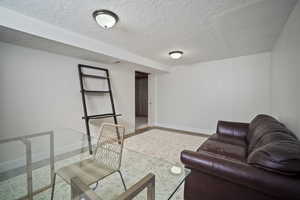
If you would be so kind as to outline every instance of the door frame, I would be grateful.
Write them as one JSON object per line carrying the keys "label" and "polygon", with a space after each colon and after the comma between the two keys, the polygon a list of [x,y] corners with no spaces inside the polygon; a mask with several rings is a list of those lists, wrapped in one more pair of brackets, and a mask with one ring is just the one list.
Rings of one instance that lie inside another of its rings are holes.
{"label": "door frame", "polygon": [[[136,72],[140,73],[147,74],[148,80],[147,78],[148,84],[148,114],[147,118],[148,118],[147,122],[147,126],[144,128],[150,127],[154,125],[155,113],[155,108],[154,104],[155,96],[155,78],[154,74],[137,70],[134,71],[134,77],[136,74]],[[134,78],[135,82],[134,88],[135,92],[134,94],[136,94],[136,88],[135,90],[136,82],[136,77],[135,79]],[[136,110],[134,110],[135,119],[136,121]],[[136,123],[135,126],[135,130],[139,130],[136,127]],[[135,109],[136,103],[135,101],[134,109]]]}

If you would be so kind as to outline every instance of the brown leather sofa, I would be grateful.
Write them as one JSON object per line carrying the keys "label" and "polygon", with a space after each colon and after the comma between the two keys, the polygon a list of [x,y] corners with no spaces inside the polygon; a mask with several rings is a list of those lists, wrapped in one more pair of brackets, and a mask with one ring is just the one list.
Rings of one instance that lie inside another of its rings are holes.
{"label": "brown leather sofa", "polygon": [[185,165],[185,167],[192,170],[185,183],[184,194],[184,200],[219,200],[223,199],[228,200],[276,200],[293,200],[300,199],[300,145],[299,141],[295,135],[281,123],[272,117],[267,115],[258,115],[249,123],[244,123],[219,121],[217,127],[217,133],[211,136],[208,140],[203,143],[197,151],[188,151],[186,150],[181,153],[181,160]]}

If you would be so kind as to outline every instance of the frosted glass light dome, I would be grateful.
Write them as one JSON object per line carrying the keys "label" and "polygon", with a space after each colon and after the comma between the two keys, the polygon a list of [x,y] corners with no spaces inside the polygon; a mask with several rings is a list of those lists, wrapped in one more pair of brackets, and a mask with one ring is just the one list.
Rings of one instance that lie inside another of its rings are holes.
{"label": "frosted glass light dome", "polygon": [[93,16],[95,20],[101,27],[105,29],[109,29],[113,27],[118,21],[118,16],[114,13],[108,10],[98,10],[93,13]]}
{"label": "frosted glass light dome", "polygon": [[171,51],[170,53],[169,51],[169,56],[173,59],[178,59],[182,57],[183,53],[182,51]]}

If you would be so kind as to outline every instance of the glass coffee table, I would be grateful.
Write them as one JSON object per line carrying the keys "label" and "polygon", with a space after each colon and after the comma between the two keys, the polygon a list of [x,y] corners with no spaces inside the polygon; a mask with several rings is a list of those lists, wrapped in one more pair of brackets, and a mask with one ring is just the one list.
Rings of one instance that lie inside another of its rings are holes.
{"label": "glass coffee table", "polygon": [[[70,129],[59,129],[59,130],[13,138],[0,138],[0,200],[21,199],[25,197],[29,199],[50,199],[51,193],[51,178],[54,171],[62,167],[91,157],[88,151],[88,142],[86,134]],[[190,170],[184,168],[182,164],[178,163],[174,163],[130,149],[126,144],[126,138],[125,140],[121,168],[125,183],[128,188],[150,173],[155,174],[155,199],[160,200],[164,200],[171,199],[190,172]],[[95,191],[98,196],[105,200],[115,199],[115,198],[125,191],[124,190],[119,174],[115,173],[100,181]],[[54,199],[71,199],[71,191],[70,186],[57,176]],[[175,174],[170,170],[174,166],[181,169],[179,174]],[[146,199],[146,191],[138,195],[135,199]],[[96,146],[96,137],[92,137],[91,141],[93,148]]]}

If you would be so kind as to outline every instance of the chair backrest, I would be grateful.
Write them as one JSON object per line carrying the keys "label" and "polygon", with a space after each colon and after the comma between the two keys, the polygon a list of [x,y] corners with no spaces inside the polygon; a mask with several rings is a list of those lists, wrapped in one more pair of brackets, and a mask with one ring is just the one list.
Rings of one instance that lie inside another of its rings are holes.
{"label": "chair backrest", "polygon": [[121,165],[122,156],[124,140],[125,128],[124,126],[107,123],[103,123],[100,129],[96,149],[95,149],[93,157],[96,162],[110,169],[117,170],[119,170]]}

